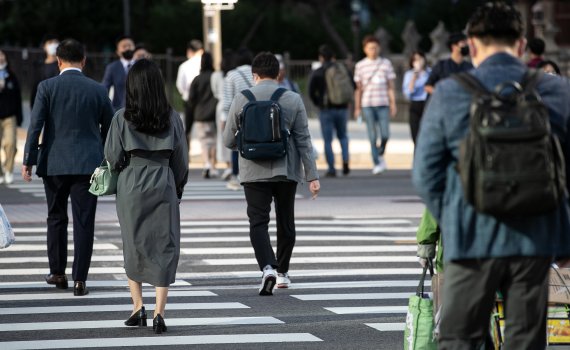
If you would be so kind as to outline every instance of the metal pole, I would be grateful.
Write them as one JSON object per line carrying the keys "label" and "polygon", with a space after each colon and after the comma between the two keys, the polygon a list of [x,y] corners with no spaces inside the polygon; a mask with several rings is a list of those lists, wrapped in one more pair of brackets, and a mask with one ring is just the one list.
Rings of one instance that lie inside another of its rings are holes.
{"label": "metal pole", "polygon": [[214,14],[213,21],[213,29],[215,37],[214,36],[213,51],[212,51],[214,62],[214,67],[217,69],[221,69],[222,49],[221,14],[221,10],[217,9]]}
{"label": "metal pole", "polygon": [[174,99],[173,96],[173,88],[174,84],[173,69],[172,64],[173,66],[173,58],[172,54],[173,50],[169,47],[166,51],[166,86],[168,99],[171,104],[172,104]]}
{"label": "metal pole", "polygon": [[131,28],[130,21],[130,0],[123,0],[123,10],[124,30],[124,35],[129,36],[130,36],[130,26]]}

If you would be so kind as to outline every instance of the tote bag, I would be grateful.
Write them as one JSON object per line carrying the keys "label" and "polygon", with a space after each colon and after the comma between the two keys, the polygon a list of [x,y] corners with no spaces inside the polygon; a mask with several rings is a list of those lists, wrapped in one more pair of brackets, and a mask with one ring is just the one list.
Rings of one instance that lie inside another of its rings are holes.
{"label": "tote bag", "polygon": [[0,204],[0,249],[8,247],[15,242],[15,238],[13,230],[3,209]]}
{"label": "tote bag", "polygon": [[427,270],[430,269],[430,273],[433,274],[433,267],[430,259],[428,259],[428,264],[424,267],[422,275],[415,295],[410,297],[406,320],[404,335],[404,350],[437,350],[437,342],[434,336],[434,332],[433,302],[429,297],[429,295],[424,293],[424,286]]}

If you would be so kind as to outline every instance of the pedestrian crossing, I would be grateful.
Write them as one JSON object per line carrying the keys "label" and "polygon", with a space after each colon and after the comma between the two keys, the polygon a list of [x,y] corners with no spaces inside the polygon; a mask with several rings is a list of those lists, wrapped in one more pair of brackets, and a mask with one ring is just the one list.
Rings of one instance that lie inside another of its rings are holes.
{"label": "pedestrian crossing", "polygon": [[[415,253],[415,232],[420,218],[355,218],[338,218],[301,219],[296,221],[297,237],[290,272],[293,283],[288,290],[275,290],[273,297],[258,297],[257,291],[260,274],[249,239],[248,220],[206,220],[182,221],[181,253],[176,282],[171,286],[166,311],[168,332],[158,337],[150,331],[126,329],[123,323],[132,310],[123,264],[120,228],[116,222],[97,223],[93,257],[87,285],[91,293],[83,297],[74,297],[72,292],[59,290],[45,284],[42,276],[48,273],[44,224],[15,224],[16,244],[0,252],[0,324],[0,349],[64,349],[99,348],[169,346],[182,349],[211,345],[215,348],[250,349],[276,343],[292,345],[288,349],[314,348],[329,349],[335,342],[333,333],[335,322],[343,322],[382,341],[393,341],[397,349],[402,342],[407,300],[415,292],[421,272]],[[150,316],[154,306],[154,287],[143,285],[143,297]],[[299,324],[300,313],[312,320],[304,327]],[[275,246],[275,225],[271,222],[270,231]],[[73,260],[72,252],[69,257],[68,267]]]}

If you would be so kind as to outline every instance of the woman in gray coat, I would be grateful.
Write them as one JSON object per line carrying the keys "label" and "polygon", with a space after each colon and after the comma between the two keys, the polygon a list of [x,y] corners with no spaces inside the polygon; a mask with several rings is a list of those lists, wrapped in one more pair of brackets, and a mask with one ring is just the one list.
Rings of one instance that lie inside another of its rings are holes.
{"label": "woman in gray coat", "polygon": [[162,333],[166,328],[163,317],[169,285],[174,282],[180,251],[180,217],[179,204],[188,174],[188,151],[183,127],[179,116],[170,106],[165,95],[163,78],[157,65],[151,61],[143,59],[136,62],[130,70],[126,82],[126,108],[118,111],[112,121],[105,145],[105,157],[112,167],[121,171],[118,178],[116,202],[123,243],[124,262],[134,308],[133,314],[124,324],[128,326],[146,326],[146,312],[143,304],[141,283],[146,282],[156,287],[156,306],[154,312],[153,328],[156,333]]}

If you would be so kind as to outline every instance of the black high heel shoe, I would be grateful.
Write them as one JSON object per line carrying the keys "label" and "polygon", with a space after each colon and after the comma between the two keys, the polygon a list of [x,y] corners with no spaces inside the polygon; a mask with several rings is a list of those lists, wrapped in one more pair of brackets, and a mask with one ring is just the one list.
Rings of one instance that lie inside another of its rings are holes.
{"label": "black high heel shoe", "polygon": [[144,306],[141,307],[141,308],[132,315],[123,323],[127,326],[133,326],[146,327],[147,325],[147,315]]}
{"label": "black high heel shoe", "polygon": [[160,334],[167,331],[167,328],[164,321],[163,317],[159,314],[157,314],[157,315],[153,320],[153,329],[156,334]]}

